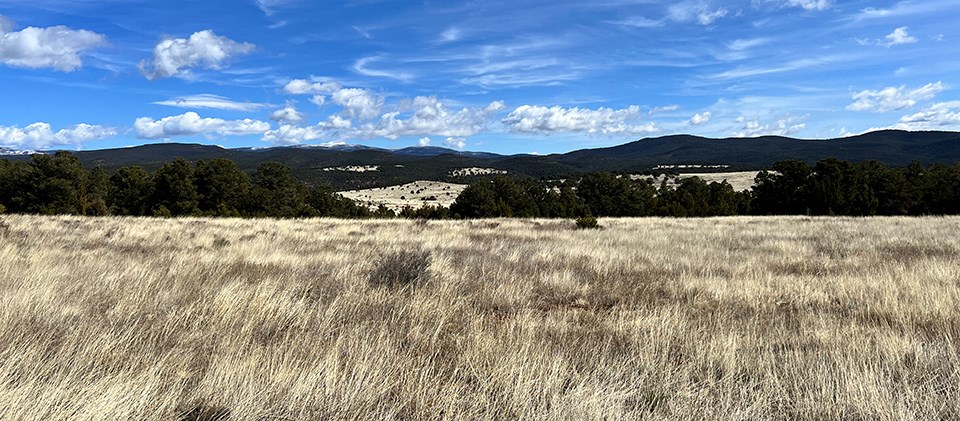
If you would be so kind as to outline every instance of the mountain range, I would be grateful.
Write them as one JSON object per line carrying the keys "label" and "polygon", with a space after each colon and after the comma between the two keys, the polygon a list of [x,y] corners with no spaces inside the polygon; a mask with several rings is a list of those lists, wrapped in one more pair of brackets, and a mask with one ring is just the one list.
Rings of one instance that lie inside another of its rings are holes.
{"label": "mountain range", "polygon": [[[296,175],[308,183],[323,182],[341,190],[401,184],[417,180],[464,182],[472,177],[453,177],[453,170],[476,167],[502,170],[519,177],[559,178],[592,171],[640,172],[656,169],[685,167],[684,172],[696,171],[699,166],[713,171],[758,170],[768,168],[776,161],[794,159],[812,162],[831,157],[851,161],[876,160],[890,166],[904,166],[915,160],[927,164],[960,162],[960,132],[914,132],[887,130],[838,139],[810,140],[776,136],[714,139],[688,135],[675,135],[644,139],[612,147],[576,150],[568,153],[547,155],[502,155],[485,152],[469,152],[437,147],[411,147],[393,150],[356,145],[316,146],[296,146],[230,149],[202,144],[160,143],[124,148],[74,152],[85,166],[101,166],[108,170],[130,165],[139,165],[151,171],[179,156],[191,161],[219,158],[231,159],[247,170],[252,170],[261,162],[278,161],[291,167]],[[16,151],[5,149],[4,159],[27,159]],[[350,168],[376,167],[375,171],[358,172]]]}

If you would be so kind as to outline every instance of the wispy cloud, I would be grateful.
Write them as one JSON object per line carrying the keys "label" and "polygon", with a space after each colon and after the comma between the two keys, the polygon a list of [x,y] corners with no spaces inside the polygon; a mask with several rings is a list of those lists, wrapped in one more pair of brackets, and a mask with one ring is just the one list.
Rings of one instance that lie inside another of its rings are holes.
{"label": "wispy cloud", "polygon": [[352,69],[357,73],[364,76],[388,78],[408,82],[412,80],[415,77],[410,73],[399,71],[393,71],[374,69],[368,67],[369,64],[382,60],[383,56],[372,56],[362,58],[356,61],[353,66]]}
{"label": "wispy cloud", "polygon": [[234,101],[221,96],[210,94],[199,94],[195,95],[183,96],[168,100],[153,102],[153,104],[160,105],[191,109],[212,109],[236,111],[254,111],[274,106],[272,104],[264,103],[242,102]]}
{"label": "wispy cloud", "polygon": [[715,74],[711,78],[718,79],[734,79],[766,75],[789,72],[818,67],[833,63],[844,62],[855,59],[856,56],[845,54],[832,55],[819,57],[797,59],[785,63],[768,66],[740,67]]}

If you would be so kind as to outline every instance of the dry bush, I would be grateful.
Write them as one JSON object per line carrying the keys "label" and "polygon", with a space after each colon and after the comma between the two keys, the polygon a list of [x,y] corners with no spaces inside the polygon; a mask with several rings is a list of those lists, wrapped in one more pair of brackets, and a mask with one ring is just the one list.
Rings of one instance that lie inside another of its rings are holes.
{"label": "dry bush", "polygon": [[576,219],[575,223],[578,229],[599,229],[600,227],[599,223],[596,217],[590,216],[584,216]]}
{"label": "dry bush", "polygon": [[393,288],[411,286],[422,283],[429,279],[430,252],[422,250],[407,250],[389,254],[380,258],[369,277],[370,282],[373,286]]}
{"label": "dry bush", "polygon": [[39,217],[4,215],[10,234],[0,241],[0,419],[75,420],[126,419],[688,419],[958,419],[960,397],[960,218],[823,218],[602,219],[605,230],[585,235],[562,220],[431,221],[428,225],[402,220],[367,221]]}

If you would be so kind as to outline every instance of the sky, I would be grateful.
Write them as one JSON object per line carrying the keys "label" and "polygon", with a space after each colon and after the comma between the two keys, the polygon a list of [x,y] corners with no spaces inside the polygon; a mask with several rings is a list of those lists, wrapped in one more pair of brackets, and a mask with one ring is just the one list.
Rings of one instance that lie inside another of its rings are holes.
{"label": "sky", "polygon": [[680,1],[640,0],[589,0],[574,2],[530,0],[447,1],[173,0],[0,0],[0,148],[23,150],[88,150],[167,142],[198,143],[234,147],[357,144],[388,148],[424,145],[479,151],[544,154],[621,144],[638,139],[673,134],[731,137],[779,135],[807,138],[838,138],[886,128],[910,130],[960,130],[960,9],[955,0],[875,1],[812,0]]}

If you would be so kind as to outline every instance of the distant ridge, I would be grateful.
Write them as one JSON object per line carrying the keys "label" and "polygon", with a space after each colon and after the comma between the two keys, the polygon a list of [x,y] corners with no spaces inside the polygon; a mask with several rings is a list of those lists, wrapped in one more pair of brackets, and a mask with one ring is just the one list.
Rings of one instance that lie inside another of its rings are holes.
{"label": "distant ridge", "polygon": [[[529,155],[501,155],[484,152],[461,151],[439,147],[414,147],[392,150],[356,145],[306,146],[227,149],[217,146],[176,143],[153,144],[124,148],[75,152],[84,164],[112,169],[122,166],[139,165],[151,170],[180,156],[191,161],[228,157],[249,171],[264,161],[279,161],[293,168],[296,174],[308,182],[322,182],[344,189],[400,184],[423,179],[456,182],[469,181],[469,177],[453,177],[454,170],[474,167],[504,170],[513,175],[524,177],[563,177],[583,172],[602,171],[621,171],[640,172],[662,166],[722,166],[730,170],[756,170],[768,168],[776,161],[791,159],[813,162],[830,157],[852,161],[876,160],[891,166],[904,166],[915,160],[927,164],[960,162],[960,132],[913,132],[886,130],[838,139],[812,140],[775,136],[715,139],[686,135],[674,135],[644,139],[610,147],[578,150],[567,153],[541,156]],[[379,171],[360,173],[322,170],[347,166],[379,166]],[[26,159],[21,155],[5,155],[4,159]]]}

